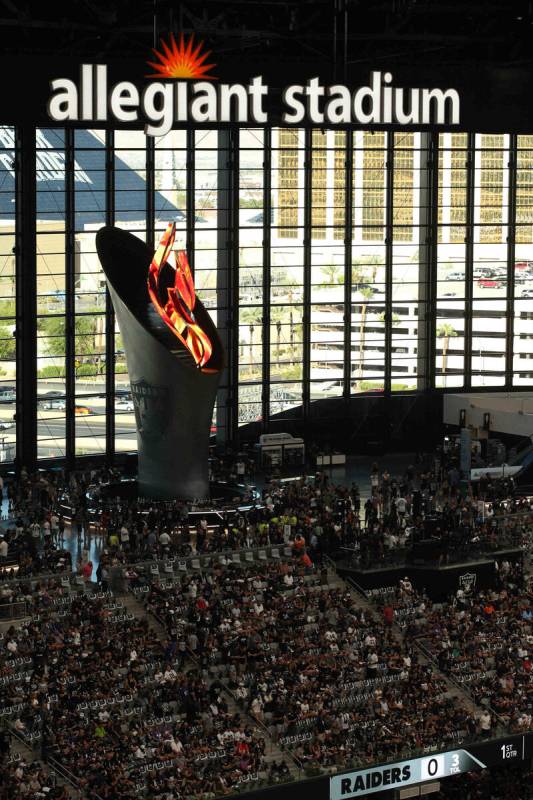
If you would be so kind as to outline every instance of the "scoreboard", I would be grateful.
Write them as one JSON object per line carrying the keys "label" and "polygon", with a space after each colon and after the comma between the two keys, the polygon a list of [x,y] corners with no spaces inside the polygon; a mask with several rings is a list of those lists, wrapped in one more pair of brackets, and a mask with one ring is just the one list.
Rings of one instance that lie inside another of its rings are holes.
{"label": "scoreboard", "polygon": [[385,790],[400,789],[407,786],[489,767],[500,766],[523,761],[533,755],[533,743],[530,736],[517,735],[494,741],[469,744],[468,749],[462,748],[429,755],[400,762],[332,776],[330,780],[330,800],[349,800]]}

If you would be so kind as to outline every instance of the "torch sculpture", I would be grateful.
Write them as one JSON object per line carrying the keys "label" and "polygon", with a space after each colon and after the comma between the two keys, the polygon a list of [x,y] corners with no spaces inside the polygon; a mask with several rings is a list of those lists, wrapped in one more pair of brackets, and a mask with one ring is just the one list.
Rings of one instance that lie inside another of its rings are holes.
{"label": "torch sculpture", "polygon": [[99,229],[96,239],[97,252],[104,271],[124,344],[136,420],[138,448],[138,487],[140,495],[157,498],[202,499],[208,497],[208,452],[213,410],[223,362],[223,348],[215,327],[208,313],[196,295],[192,275],[185,251],[174,252],[175,225],[169,224],[154,255],[145,243],[126,231],[113,227]]}

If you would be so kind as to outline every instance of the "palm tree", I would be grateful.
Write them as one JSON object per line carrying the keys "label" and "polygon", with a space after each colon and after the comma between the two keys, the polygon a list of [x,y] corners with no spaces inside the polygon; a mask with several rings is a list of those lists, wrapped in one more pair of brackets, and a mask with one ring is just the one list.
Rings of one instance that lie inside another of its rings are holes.
{"label": "palm tree", "polygon": [[[399,324],[400,320],[400,316],[397,314],[393,312],[392,315],[392,326],[395,327]],[[379,320],[384,323],[386,319],[386,314],[387,313],[383,312],[379,314]]]}
{"label": "palm tree", "polygon": [[437,338],[442,338],[442,368],[444,387],[446,389],[446,379],[447,357],[450,338],[456,337],[458,335],[453,325],[446,323],[441,323],[438,327],[436,333]]}
{"label": "palm tree", "polygon": [[293,349],[294,345],[294,323],[293,312],[291,309],[290,313],[289,322],[290,338],[290,342],[291,350]]}
{"label": "palm tree", "polygon": [[365,340],[365,327],[368,301],[373,297],[373,291],[371,287],[366,286],[358,290],[363,297],[364,302],[361,305],[361,314],[359,336],[359,358],[358,373],[359,383],[363,376],[363,364]]}
{"label": "palm tree", "polygon": [[250,345],[250,372],[253,372],[253,359],[254,341],[254,337],[255,327],[253,323],[249,323]]}
{"label": "palm tree", "polygon": [[[354,284],[358,282],[365,281],[375,284],[378,266],[382,265],[382,259],[376,255],[369,256],[362,256],[352,262],[352,281]],[[370,270],[364,270],[365,267],[370,268]]]}
{"label": "palm tree", "polygon": [[328,282],[330,285],[337,284],[337,285],[342,283],[342,271],[339,265],[331,264],[321,267],[321,272],[328,278],[329,278]]}
{"label": "palm tree", "polygon": [[241,326],[248,324],[249,336],[249,371],[251,375],[255,370],[254,353],[255,343],[254,338],[256,326],[259,326],[259,330],[261,330],[262,320],[260,314],[260,309],[257,307],[251,306],[249,307],[241,307],[239,310],[239,322]]}

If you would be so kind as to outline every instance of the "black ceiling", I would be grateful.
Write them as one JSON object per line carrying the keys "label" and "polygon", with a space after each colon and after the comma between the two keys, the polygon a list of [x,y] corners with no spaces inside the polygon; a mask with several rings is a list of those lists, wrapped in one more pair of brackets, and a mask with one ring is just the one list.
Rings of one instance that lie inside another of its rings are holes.
{"label": "black ceiling", "polygon": [[52,54],[99,58],[144,55],[159,37],[171,31],[194,32],[220,53],[252,60],[282,60],[286,64],[304,59],[335,67],[338,77],[342,79],[345,63],[378,66],[381,58],[401,63],[421,61],[433,64],[530,64],[533,60],[533,0],[363,0],[131,0],[70,0],[69,5],[39,0],[0,0],[0,40],[5,54]]}

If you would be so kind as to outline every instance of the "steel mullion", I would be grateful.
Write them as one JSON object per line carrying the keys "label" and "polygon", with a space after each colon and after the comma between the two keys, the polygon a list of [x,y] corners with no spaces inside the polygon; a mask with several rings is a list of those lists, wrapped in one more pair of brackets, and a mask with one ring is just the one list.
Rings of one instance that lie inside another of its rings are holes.
{"label": "steel mullion", "polygon": [[467,208],[466,219],[467,225],[465,255],[465,308],[464,331],[464,389],[470,389],[472,384],[472,355],[473,279],[474,228],[475,200],[475,134],[469,133],[468,138],[467,163]]}
{"label": "steel mullion", "polygon": [[75,370],[76,364],[76,312],[75,289],[75,193],[74,158],[74,130],[66,128],[65,133],[65,381],[66,409],[65,430],[66,442],[65,451],[67,466],[72,467],[75,460],[76,444],[75,396],[76,392]]}
{"label": "steel mullion", "polygon": [[509,142],[508,207],[507,264],[506,343],[505,378],[505,385],[508,390],[512,389],[514,373],[514,335],[515,291],[516,287],[515,278],[516,215],[517,175],[517,134],[511,134]]}
{"label": "steel mullion", "polygon": [[[106,458],[109,464],[114,461],[115,453],[115,377],[115,322],[114,311],[109,291],[106,284],[105,307],[105,345],[106,359],[105,386],[106,408]],[[111,226],[115,224],[115,176],[114,153],[114,134],[113,130],[107,130],[105,139],[106,179],[106,225]]]}
{"label": "steel mullion", "polygon": [[155,144],[153,136],[146,136],[146,185],[145,189],[146,193],[146,241],[151,251],[155,250]]}
{"label": "steel mullion", "polygon": [[385,329],[384,388],[384,394],[389,395],[391,391],[392,351],[392,299],[393,277],[393,238],[394,234],[393,217],[394,171],[394,133],[387,133],[386,160],[386,230],[385,253]]}
{"label": "steel mullion", "polygon": [[186,133],[186,206],[185,210],[186,216],[186,248],[191,269],[194,276],[195,262],[195,218],[196,214],[195,201],[195,131],[189,128]]}
{"label": "steel mullion", "polygon": [[16,411],[16,462],[17,472],[24,465],[30,472],[36,464],[38,431],[37,418],[37,280],[36,257],[37,250],[36,221],[37,198],[36,191],[36,130],[34,126],[27,125],[16,128],[16,195],[15,262],[16,284],[16,350],[17,372]]}
{"label": "steel mullion", "polygon": [[272,213],[271,178],[272,156],[271,152],[272,140],[272,128],[264,128],[263,166],[263,274],[262,289],[263,293],[262,302],[262,425],[262,430],[267,430],[270,418],[270,363],[271,281],[271,223]]}
{"label": "steel mullion", "polygon": [[424,384],[427,388],[434,389],[436,385],[436,330],[437,306],[438,236],[439,145],[439,133],[432,133],[430,137],[430,156],[428,160],[428,168],[430,172],[428,179],[428,196],[429,200],[428,219],[428,251],[427,278],[425,318],[426,354],[426,374],[424,378]]}
{"label": "steel mullion", "polygon": [[351,391],[352,307],[352,252],[353,228],[353,130],[346,131],[345,148],[345,222],[344,241],[345,253],[344,276],[344,345],[343,394],[346,400],[350,397]]}
{"label": "steel mullion", "polygon": [[311,312],[311,243],[312,201],[312,130],[306,128],[304,134],[304,226],[303,249],[303,276],[304,280],[303,291],[303,360],[302,383],[302,402],[303,422],[305,427],[309,417],[310,407],[310,332],[311,326],[310,322]]}
{"label": "steel mullion", "polygon": [[238,432],[238,397],[239,375],[239,309],[240,305],[239,288],[239,146],[239,128],[232,128],[229,133],[229,150],[228,155],[229,185],[228,198],[229,202],[228,219],[230,228],[228,270],[231,303],[232,317],[232,336],[231,341],[232,349],[230,397],[235,398],[230,407],[230,440],[236,440]]}

